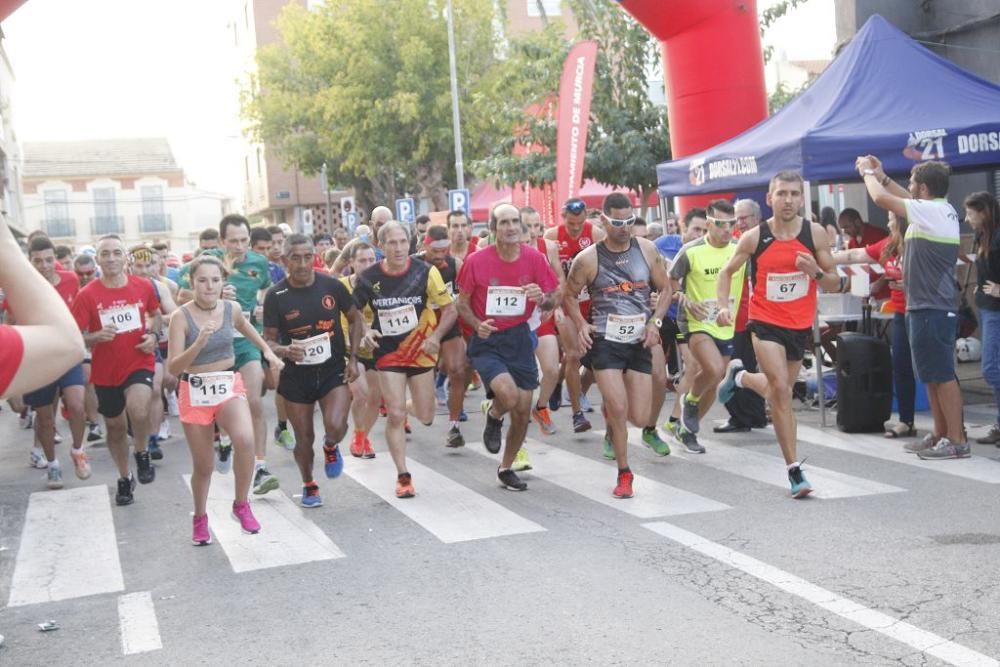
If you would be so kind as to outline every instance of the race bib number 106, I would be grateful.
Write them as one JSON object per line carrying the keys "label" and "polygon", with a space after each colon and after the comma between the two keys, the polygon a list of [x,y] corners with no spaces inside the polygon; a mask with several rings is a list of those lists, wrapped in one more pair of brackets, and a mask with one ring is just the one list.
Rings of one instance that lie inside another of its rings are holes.
{"label": "race bib number 106", "polygon": [[140,314],[138,306],[134,304],[129,304],[99,311],[100,319],[102,326],[112,325],[117,329],[118,333],[124,333],[139,329],[145,326]]}

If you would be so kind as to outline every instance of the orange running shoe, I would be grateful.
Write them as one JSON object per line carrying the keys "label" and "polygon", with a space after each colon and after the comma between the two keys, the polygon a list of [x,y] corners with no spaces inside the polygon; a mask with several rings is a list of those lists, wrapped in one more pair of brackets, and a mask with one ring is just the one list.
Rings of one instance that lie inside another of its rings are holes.
{"label": "orange running shoe", "polygon": [[411,473],[402,473],[398,475],[396,487],[396,494],[397,498],[411,498],[416,494],[412,482]]}
{"label": "orange running shoe", "polygon": [[630,470],[619,470],[617,481],[617,485],[613,491],[613,495],[617,498],[623,499],[633,497],[633,491],[632,487],[634,475]]}
{"label": "orange running shoe", "polygon": [[537,407],[532,409],[532,416],[537,423],[540,429],[544,435],[552,435],[556,433],[556,429],[550,417],[550,412],[548,407]]}
{"label": "orange running shoe", "polygon": [[366,434],[364,440],[364,449],[363,458],[368,459],[373,459],[376,455],[374,451],[371,443]]}
{"label": "orange running shoe", "polygon": [[349,449],[352,456],[360,458],[364,455],[366,437],[364,432],[356,430],[355,429]]}

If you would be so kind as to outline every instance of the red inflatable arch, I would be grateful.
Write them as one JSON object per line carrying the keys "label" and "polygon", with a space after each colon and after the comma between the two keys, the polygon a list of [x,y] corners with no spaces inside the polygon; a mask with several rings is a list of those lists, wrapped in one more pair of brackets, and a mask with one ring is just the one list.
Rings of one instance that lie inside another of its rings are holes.
{"label": "red inflatable arch", "polygon": [[[620,4],[662,43],[670,139],[674,159],[693,154],[732,137],[767,117],[768,111],[756,0],[621,0]],[[681,198],[682,209],[702,204],[718,195]]]}

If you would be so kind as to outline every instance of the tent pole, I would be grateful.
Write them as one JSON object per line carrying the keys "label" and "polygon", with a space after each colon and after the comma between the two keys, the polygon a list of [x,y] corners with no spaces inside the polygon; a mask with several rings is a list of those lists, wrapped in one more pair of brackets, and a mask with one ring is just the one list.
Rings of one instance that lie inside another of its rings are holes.
{"label": "tent pole", "polygon": [[[827,427],[822,365],[822,352],[818,313],[818,308],[813,327],[813,349],[817,386],[817,397],[820,405],[821,423],[822,428]],[[807,179],[803,184],[804,205],[805,209],[803,220],[803,224],[811,224],[812,205],[811,184]]]}

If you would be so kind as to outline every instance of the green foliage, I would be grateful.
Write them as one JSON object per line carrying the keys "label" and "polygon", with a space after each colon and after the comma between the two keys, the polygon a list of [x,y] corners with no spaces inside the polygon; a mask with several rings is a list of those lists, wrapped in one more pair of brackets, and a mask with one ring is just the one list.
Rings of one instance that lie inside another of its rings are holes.
{"label": "green foliage", "polygon": [[807,83],[796,89],[787,88],[783,82],[779,82],[773,93],[769,96],[768,100],[769,114],[772,115],[801,93],[807,87]]}

